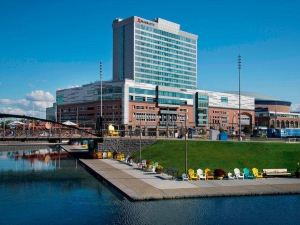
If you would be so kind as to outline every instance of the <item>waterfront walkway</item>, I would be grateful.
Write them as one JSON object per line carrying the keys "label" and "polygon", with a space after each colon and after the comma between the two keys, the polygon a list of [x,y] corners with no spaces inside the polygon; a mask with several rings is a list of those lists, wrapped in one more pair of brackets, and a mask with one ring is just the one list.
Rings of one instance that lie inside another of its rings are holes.
{"label": "waterfront walkway", "polygon": [[199,181],[184,181],[168,180],[169,177],[165,175],[149,174],[137,169],[135,165],[133,167],[115,160],[107,159],[102,160],[94,159],[80,159],[81,163],[91,171],[95,175],[102,179],[104,179],[125,195],[132,200],[170,199],[179,198],[204,197],[217,196],[230,196],[253,195],[289,194],[300,194],[300,179],[288,178],[267,178],[252,180],[221,180]]}

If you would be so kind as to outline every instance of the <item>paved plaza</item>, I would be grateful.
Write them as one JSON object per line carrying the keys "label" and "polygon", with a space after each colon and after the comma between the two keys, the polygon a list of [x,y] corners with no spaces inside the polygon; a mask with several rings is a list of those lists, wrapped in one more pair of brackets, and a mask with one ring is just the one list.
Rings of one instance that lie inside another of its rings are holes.
{"label": "paved plaza", "polygon": [[161,175],[144,172],[138,169],[136,165],[130,166],[124,163],[110,159],[81,159],[82,164],[91,170],[95,174],[108,182],[128,197],[133,200],[167,199],[176,198],[205,197],[214,196],[228,196],[251,195],[278,194],[293,194],[300,193],[300,179],[290,178],[266,178],[251,180],[232,180],[186,181],[170,180],[169,175]]}

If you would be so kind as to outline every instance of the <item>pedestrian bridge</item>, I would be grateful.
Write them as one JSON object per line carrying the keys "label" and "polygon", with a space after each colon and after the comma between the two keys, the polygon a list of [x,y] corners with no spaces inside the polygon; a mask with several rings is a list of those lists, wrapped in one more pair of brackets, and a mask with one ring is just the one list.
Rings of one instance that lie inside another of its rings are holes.
{"label": "pedestrian bridge", "polygon": [[[60,141],[66,139],[70,140],[95,139],[101,139],[101,135],[100,132],[89,130],[91,129],[82,128],[75,126],[63,124],[63,123],[45,119],[30,116],[13,114],[8,114],[0,113],[0,118],[2,121],[0,129],[0,141],[44,141],[55,142]],[[18,122],[11,126],[6,122],[12,119],[19,119]]]}

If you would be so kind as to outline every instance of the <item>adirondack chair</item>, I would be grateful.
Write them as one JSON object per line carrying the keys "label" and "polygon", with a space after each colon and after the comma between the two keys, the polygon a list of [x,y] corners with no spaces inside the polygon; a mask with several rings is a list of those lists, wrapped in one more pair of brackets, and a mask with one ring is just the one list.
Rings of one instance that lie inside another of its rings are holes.
{"label": "adirondack chair", "polygon": [[236,179],[244,179],[244,174],[241,174],[240,170],[237,168],[236,169],[235,167],[234,172]]}
{"label": "adirondack chair", "polygon": [[196,175],[193,169],[189,169],[188,171],[188,175],[190,180],[197,180],[198,179],[197,174]]}
{"label": "adirondack chair", "polygon": [[200,179],[206,180],[206,176],[203,171],[202,169],[198,169],[197,171],[197,175],[200,180],[202,180]]}
{"label": "adirondack chair", "polygon": [[253,174],[255,177],[256,178],[263,178],[263,174],[260,172],[259,172],[257,168],[253,168],[252,170]]}
{"label": "adirondack chair", "polygon": [[206,168],[205,171],[206,178],[207,180],[212,179],[213,181],[214,177],[210,169],[208,168]]}
{"label": "adirondack chair", "polygon": [[234,180],[235,178],[235,177],[231,172],[227,172],[229,173],[227,174],[228,176],[229,181],[230,180]]}
{"label": "adirondack chair", "polygon": [[188,181],[189,179],[187,175],[188,174],[183,173],[182,176],[182,180],[184,181]]}
{"label": "adirondack chair", "polygon": [[243,170],[244,174],[244,178],[247,179],[254,179],[254,175],[250,173],[249,169],[248,168],[244,168]]}

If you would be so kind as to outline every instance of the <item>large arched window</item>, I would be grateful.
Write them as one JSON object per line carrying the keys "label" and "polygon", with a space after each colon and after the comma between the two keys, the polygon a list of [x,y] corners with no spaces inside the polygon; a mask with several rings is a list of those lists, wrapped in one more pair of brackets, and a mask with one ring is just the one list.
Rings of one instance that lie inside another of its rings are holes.
{"label": "large arched window", "polygon": [[273,120],[271,120],[271,128],[275,128],[275,121]]}
{"label": "large arched window", "polygon": [[276,128],[280,128],[280,122],[281,121],[277,120],[277,124]]}
{"label": "large arched window", "polygon": [[294,128],[294,122],[292,120],[290,123],[290,127],[293,128]]}
{"label": "large arched window", "polygon": [[299,125],[298,121],[295,121],[295,128],[298,128],[299,126]]}
{"label": "large arched window", "polygon": [[285,128],[285,124],[284,121],[281,121],[281,128]]}
{"label": "large arched window", "polygon": [[289,128],[290,126],[290,125],[289,121],[286,121],[286,128]]}

